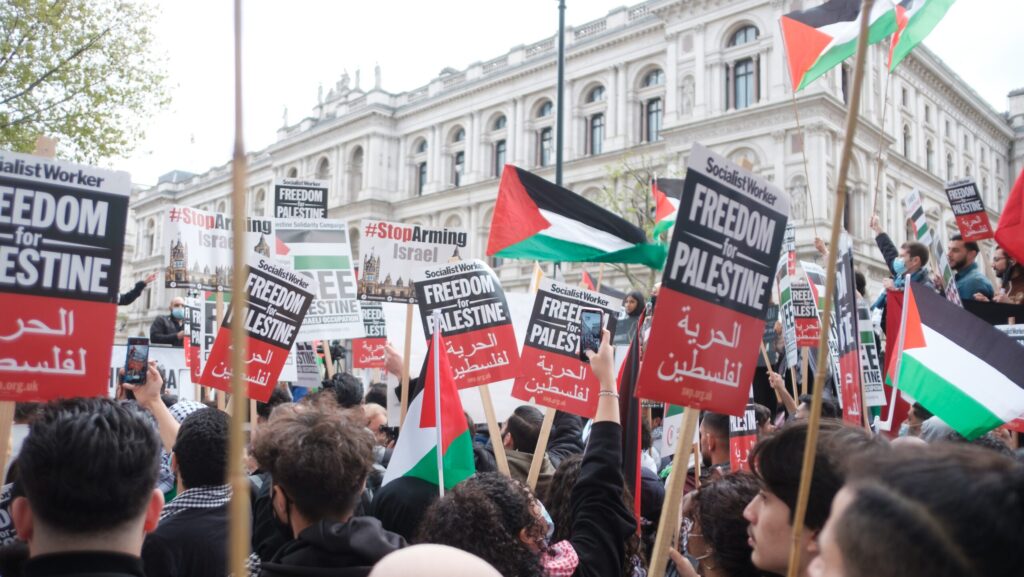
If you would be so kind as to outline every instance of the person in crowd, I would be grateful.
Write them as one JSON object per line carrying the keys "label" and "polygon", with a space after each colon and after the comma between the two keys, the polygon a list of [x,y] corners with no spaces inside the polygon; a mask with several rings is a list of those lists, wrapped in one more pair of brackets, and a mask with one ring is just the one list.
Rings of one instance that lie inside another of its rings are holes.
{"label": "person in crowd", "polygon": [[420,528],[420,540],[453,546],[479,556],[493,566],[505,577],[565,576],[574,575],[578,577],[621,576],[626,559],[626,540],[637,530],[636,520],[623,501],[622,448],[622,428],[619,423],[619,407],[610,334],[604,330],[599,353],[589,352],[592,369],[600,384],[597,410],[578,479],[572,490],[570,501],[573,517],[568,539],[552,545],[549,538],[555,530],[546,519],[543,507],[527,487],[517,481],[496,473],[478,474],[462,482],[431,506]]}
{"label": "person in crowd", "polygon": [[318,404],[278,407],[257,437],[253,449],[256,459],[272,478],[271,501],[274,517],[290,531],[292,540],[283,546],[269,559],[261,559],[259,574],[264,577],[324,574],[326,570],[353,576],[367,575],[374,564],[389,553],[406,545],[402,537],[384,530],[377,519],[352,515],[361,498],[367,477],[373,467],[373,436],[366,432],[362,422],[352,421],[352,415]]}
{"label": "person in crowd", "polygon": [[390,554],[375,565],[369,577],[407,577],[415,575],[417,577],[501,577],[500,573],[492,566],[480,558],[458,549],[442,545],[422,544],[408,547]]}
{"label": "person in crowd", "polygon": [[155,344],[167,344],[176,347],[183,347],[185,333],[184,329],[185,307],[185,300],[180,297],[174,297],[169,304],[170,315],[166,316],[158,316],[153,322],[150,328],[150,341]]}
{"label": "person in crowd", "polygon": [[141,557],[144,535],[156,527],[163,504],[163,495],[156,487],[159,468],[160,440],[149,419],[134,405],[103,398],[75,398],[54,401],[46,405],[31,427],[19,457],[19,491],[24,494],[13,499],[11,513],[18,536],[27,542],[30,557],[24,566],[24,575],[36,577],[50,576],[97,575],[127,577],[144,577],[144,571]]}
{"label": "person in crowd", "polygon": [[615,340],[615,344],[627,344],[631,342],[636,333],[640,317],[645,308],[646,300],[642,292],[638,290],[631,290],[624,298],[622,303],[623,309],[623,313],[617,320]]}
{"label": "person in crowd", "polygon": [[730,452],[729,447],[730,417],[724,414],[711,412],[705,412],[699,426],[699,435],[702,463],[701,484],[730,473]]}
{"label": "person in crowd", "polygon": [[[799,408],[789,390],[786,383],[784,374],[776,371],[771,371],[768,376],[770,386],[778,396],[787,415],[794,415],[798,412]],[[797,384],[793,383],[793,391],[797,390]]]}
{"label": "person in crowd", "polygon": [[932,414],[919,403],[915,402],[908,411],[907,417],[904,422],[900,427],[899,436],[910,436],[919,437],[921,433],[922,424],[927,420],[933,416]]}
{"label": "person in crowd", "polygon": [[399,535],[411,543],[417,535],[419,527],[428,508],[438,499],[439,491],[437,484],[412,476],[402,476],[391,481],[374,492],[370,509],[373,516],[380,520],[383,529]]}
{"label": "person in crowd", "polygon": [[890,237],[882,230],[878,215],[873,215],[870,222],[870,226],[875,235],[875,241],[893,277],[882,282],[885,289],[877,298],[872,307],[882,310],[882,327],[886,327],[886,306],[887,292],[892,290],[903,291],[906,280],[906,275],[910,275],[910,280],[927,286],[934,289],[935,285],[926,268],[929,260],[930,253],[928,247],[919,242],[914,241],[904,242],[898,250]]}
{"label": "person in crowd", "polygon": [[249,477],[250,485],[250,497],[252,508],[252,549],[256,558],[270,558],[278,549],[292,538],[290,529],[285,528],[275,519],[271,500],[272,479],[270,475],[258,462],[252,452],[252,445],[275,411],[282,407],[290,406],[291,398],[287,385],[279,384],[274,390],[266,403],[257,402],[257,423],[250,435],[249,457],[251,473]]}
{"label": "person in crowd", "polygon": [[947,256],[950,266],[955,272],[954,278],[956,283],[956,287],[962,302],[976,300],[975,294],[979,294],[990,301],[994,296],[993,286],[980,270],[976,260],[980,253],[980,248],[977,242],[965,242],[960,234],[956,234],[951,237]]}
{"label": "person in crowd", "polygon": [[[1000,282],[1000,289],[991,300],[993,302],[1019,305],[1024,303],[1024,266],[1014,261],[1002,247],[996,247],[993,253],[992,268]],[[986,302],[990,300],[983,294],[979,292],[974,294],[975,300]]]}
{"label": "person in crowd", "polygon": [[764,574],[754,566],[751,560],[752,549],[748,542],[747,523],[743,516],[744,508],[758,495],[760,487],[756,478],[749,474],[737,473],[728,475],[704,485],[698,490],[684,497],[682,512],[684,521],[680,539],[681,551],[670,549],[669,554],[678,575],[684,577],[759,577]]}
{"label": "person in crowd", "polygon": [[370,384],[364,399],[364,404],[375,404],[387,408],[387,394],[388,392],[386,383],[379,382],[375,382]]}
{"label": "person in crowd", "polygon": [[348,409],[362,405],[364,392],[362,384],[359,379],[349,372],[339,372],[334,374],[331,379],[323,381],[323,389],[332,391],[336,398],[338,406],[344,409]]}
{"label": "person in crowd", "polygon": [[[743,516],[749,523],[748,534],[753,550],[751,561],[760,570],[783,575],[787,574],[793,527],[792,522],[799,488],[804,450],[807,437],[807,422],[791,422],[774,434],[758,442],[749,456],[749,463],[762,488],[744,509]],[[816,539],[829,515],[831,501],[844,482],[846,459],[853,454],[883,452],[884,441],[875,438],[861,428],[846,427],[837,420],[823,420],[820,424],[812,479],[800,545],[801,549],[800,564],[796,574],[805,577],[808,564],[817,552]]]}
{"label": "person in crowd", "polygon": [[1004,456],[968,446],[933,445],[925,447],[899,447],[888,454],[855,461],[847,482],[834,498],[831,514],[819,537],[820,554],[813,560],[808,572],[811,577],[974,577],[1019,575],[1024,564],[1024,548],[1020,547],[1024,526],[1024,465]]}
{"label": "person in crowd", "polygon": [[227,483],[228,457],[229,416],[218,409],[203,408],[190,414],[181,424],[172,455],[172,467],[178,478],[178,495],[163,508],[157,529],[146,537],[142,552],[147,577],[175,576],[179,575],[221,577],[227,574],[227,544],[231,490]]}
{"label": "person in crowd", "polygon": [[366,426],[369,431],[373,433],[378,447],[387,447],[394,444],[385,429],[387,425],[387,410],[380,405],[373,403],[361,406],[366,419]]}
{"label": "person in crowd", "polygon": [[770,409],[763,405],[754,403],[755,420],[757,428],[757,434],[759,438],[763,437],[774,432],[776,428],[772,420],[772,414]]}
{"label": "person in crowd", "polygon": [[[835,399],[829,396],[823,396],[821,417],[825,419],[842,419],[842,412]],[[796,421],[806,421],[809,416],[813,398],[811,394],[803,394],[798,397],[799,404],[792,418]]]}
{"label": "person in crowd", "polygon": [[146,287],[156,279],[157,275],[156,273],[151,273],[144,278],[144,280],[137,281],[131,290],[126,293],[119,294],[118,301],[118,306],[126,306],[131,304],[139,298]]}
{"label": "person in crowd", "polygon": [[[532,405],[523,405],[516,408],[503,425],[501,432],[501,441],[504,446],[512,478],[522,483],[526,483],[543,421],[543,413]],[[542,462],[537,484],[537,494],[545,495],[554,472],[554,467],[549,456],[545,455]]]}

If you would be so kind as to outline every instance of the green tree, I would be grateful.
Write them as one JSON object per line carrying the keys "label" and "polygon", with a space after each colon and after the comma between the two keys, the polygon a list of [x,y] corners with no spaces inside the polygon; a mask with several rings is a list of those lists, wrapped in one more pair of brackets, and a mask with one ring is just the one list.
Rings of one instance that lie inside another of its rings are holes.
{"label": "green tree", "polygon": [[59,138],[61,156],[87,162],[127,154],[143,136],[142,123],[168,103],[162,59],[153,55],[153,36],[150,29],[154,14],[150,7],[119,0],[2,0],[0,4],[0,147],[25,152],[32,151],[37,136],[44,134]]}

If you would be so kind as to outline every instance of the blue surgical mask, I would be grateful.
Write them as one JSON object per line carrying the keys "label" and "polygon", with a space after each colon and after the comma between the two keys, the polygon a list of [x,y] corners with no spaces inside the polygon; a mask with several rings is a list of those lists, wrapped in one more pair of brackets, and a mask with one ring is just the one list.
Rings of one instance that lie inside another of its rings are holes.
{"label": "blue surgical mask", "polygon": [[906,265],[904,259],[901,257],[897,257],[893,262],[893,269],[897,276],[901,276],[905,274],[906,270]]}
{"label": "blue surgical mask", "polygon": [[178,307],[171,310],[172,317],[176,319],[184,319],[184,310],[182,307]]}

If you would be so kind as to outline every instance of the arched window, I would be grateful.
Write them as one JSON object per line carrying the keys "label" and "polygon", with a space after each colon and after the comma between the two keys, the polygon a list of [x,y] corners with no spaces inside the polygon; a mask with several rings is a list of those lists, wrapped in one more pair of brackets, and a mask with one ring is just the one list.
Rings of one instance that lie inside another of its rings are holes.
{"label": "arched window", "polygon": [[640,87],[645,88],[664,85],[665,79],[664,72],[660,69],[655,69],[648,72],[643,78]]}
{"label": "arched window", "polygon": [[156,254],[156,229],[155,220],[151,218],[146,222],[145,243],[142,253],[148,255]]}
{"label": "arched window", "polygon": [[953,180],[954,167],[954,163],[952,153],[947,153],[946,160],[946,180]]}
{"label": "arched window", "polygon": [[755,41],[758,37],[759,33],[758,29],[752,25],[748,25],[743,27],[742,27],[732,34],[728,42],[728,47],[735,47]]}
{"label": "arched window", "polygon": [[551,116],[553,110],[553,106],[551,100],[545,100],[537,109],[536,118],[543,118]]}
{"label": "arched window", "polygon": [[322,157],[319,161],[317,166],[316,173],[316,179],[322,180],[326,180],[330,178],[330,163],[326,157]]}
{"label": "arched window", "polygon": [[661,139],[660,134],[662,125],[663,111],[662,99],[658,97],[648,99],[642,103],[642,119],[643,123],[642,130],[642,136],[643,142],[654,142]]}
{"label": "arched window", "polygon": [[906,158],[910,158],[912,141],[911,143],[911,130],[909,124],[904,124],[903,129],[903,154]]}
{"label": "arched window", "polygon": [[605,119],[603,113],[597,113],[590,116],[587,120],[588,124],[587,139],[587,154],[592,155],[601,154],[603,149],[603,143],[605,127]]}
{"label": "arched window", "polygon": [[411,162],[413,179],[412,177],[411,187],[415,194],[419,196],[424,194],[428,180],[428,170],[427,157],[428,147],[427,140],[421,137],[414,141]]}
{"label": "arched window", "polygon": [[349,240],[352,259],[355,264],[355,268],[359,269],[362,262],[360,252],[360,231],[358,227],[350,227],[349,232]]}
{"label": "arched window", "polygon": [[492,130],[496,131],[501,130],[506,128],[507,124],[507,119],[505,115],[499,115],[493,122],[492,126]]}
{"label": "arched window", "polygon": [[363,174],[364,168],[364,152],[362,146],[356,146],[351,155],[349,170],[349,194],[352,201],[356,200],[358,192],[362,191],[364,184]]}
{"label": "arched window", "polygon": [[417,164],[416,191],[418,195],[423,195],[427,182],[427,165],[426,160]]}
{"label": "arched window", "polygon": [[972,168],[971,164],[967,163],[965,167],[964,174],[965,178],[967,177],[971,177],[972,175]]}
{"label": "arched window", "polygon": [[420,138],[414,147],[415,154],[422,154],[427,152],[428,148],[428,144],[426,139]]}
{"label": "arched window", "polygon": [[225,200],[221,200],[217,202],[216,207],[216,212],[221,213],[226,213],[227,209],[227,206]]}
{"label": "arched window", "polygon": [[447,217],[444,222],[444,227],[451,229],[458,229],[463,227],[461,216],[454,214]]}
{"label": "arched window", "polygon": [[297,178],[298,174],[298,169],[294,167],[288,169],[287,173],[287,177],[290,178]]}
{"label": "arched window", "polygon": [[453,132],[452,141],[454,143],[459,143],[465,141],[465,130],[460,127]]}
{"label": "arched window", "polygon": [[254,215],[259,216],[265,215],[266,201],[266,193],[265,189],[261,188],[256,192],[254,205],[253,210]]}
{"label": "arched window", "polygon": [[538,133],[538,153],[537,164],[542,167],[549,166],[553,163],[554,152],[552,139],[553,135],[553,131],[552,127],[544,127]]}
{"label": "arched window", "polygon": [[933,141],[929,139],[926,143],[926,168],[928,172],[934,172],[934,146]]}
{"label": "arched window", "polygon": [[494,159],[492,176],[497,177],[501,176],[504,165],[506,164],[507,148],[506,140],[502,139],[494,143],[494,151],[493,155]]}
{"label": "arched window", "polygon": [[738,110],[746,108],[750,106],[754,103],[756,90],[755,82],[754,61],[751,57],[737,61],[734,65],[734,92],[733,96],[734,108]]}
{"label": "arched window", "polygon": [[605,88],[601,85],[597,85],[588,91],[585,100],[586,103],[591,103],[600,102],[605,100]]}
{"label": "arched window", "polygon": [[461,186],[461,181],[465,171],[465,151],[458,151],[454,153],[452,161],[452,184],[456,187]]}

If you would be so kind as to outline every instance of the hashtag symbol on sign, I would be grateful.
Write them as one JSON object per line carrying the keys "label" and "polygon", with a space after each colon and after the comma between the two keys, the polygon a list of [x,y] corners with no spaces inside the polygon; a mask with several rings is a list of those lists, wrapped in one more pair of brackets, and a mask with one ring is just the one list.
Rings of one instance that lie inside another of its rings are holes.
{"label": "hashtag symbol on sign", "polygon": [[169,218],[171,222],[178,222],[180,218],[180,209],[176,208],[172,208],[169,214]]}
{"label": "hashtag symbol on sign", "polygon": [[377,236],[378,224],[376,223],[369,223],[366,227],[364,232],[364,236],[369,237],[373,237]]}

